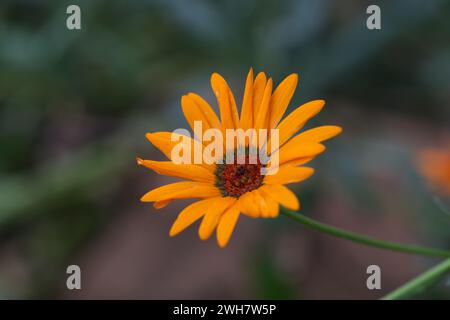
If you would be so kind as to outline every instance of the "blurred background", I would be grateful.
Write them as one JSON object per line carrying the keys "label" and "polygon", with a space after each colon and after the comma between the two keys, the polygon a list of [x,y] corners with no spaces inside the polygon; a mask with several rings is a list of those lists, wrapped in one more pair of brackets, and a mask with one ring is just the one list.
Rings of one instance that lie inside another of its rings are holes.
{"label": "blurred background", "polygon": [[[327,152],[310,164],[317,169],[314,177],[294,188],[302,201],[302,213],[333,225],[388,240],[450,249],[450,217],[441,206],[449,206],[449,198],[432,191],[415,167],[416,152],[425,147],[447,147],[450,135],[450,2],[445,0],[339,1],[200,0],[84,1],[2,0],[0,4],[0,298],[115,299],[377,299],[432,266],[438,261],[356,245],[308,230],[283,215],[274,220],[241,218],[227,248],[219,249],[213,237],[204,243],[197,236],[198,223],[173,239],[167,233],[178,213],[188,202],[180,201],[158,211],[148,203],[140,203],[138,198],[150,189],[165,184],[168,180],[136,165],[135,157],[163,159],[162,154],[145,140],[145,133],[187,127],[180,108],[180,96],[193,90],[216,106],[208,83],[211,72],[219,72],[228,80],[240,104],[248,68],[269,73],[277,84],[290,72],[300,73],[300,83],[289,110],[311,99],[326,99],[327,107],[309,126],[331,124],[343,126],[344,133],[327,143]],[[66,289],[66,267],[74,263],[82,267],[82,291]],[[382,269],[382,290],[368,291],[366,268],[375,263]],[[71,4],[80,5],[82,30],[66,29],[66,7]],[[366,29],[366,7],[371,4],[380,5],[382,30]],[[418,298],[450,298],[450,281],[446,278]]]}

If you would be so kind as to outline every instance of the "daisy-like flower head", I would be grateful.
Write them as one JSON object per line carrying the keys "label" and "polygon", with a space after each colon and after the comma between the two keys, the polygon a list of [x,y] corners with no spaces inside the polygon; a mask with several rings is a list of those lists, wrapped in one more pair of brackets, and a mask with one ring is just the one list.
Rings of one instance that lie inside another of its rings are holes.
{"label": "daisy-like flower head", "polygon": [[419,153],[418,160],[418,165],[420,170],[423,175],[427,180],[433,189],[440,193],[450,196],[450,148],[442,149],[433,148],[423,150]]}
{"label": "daisy-like flower head", "polygon": [[[199,237],[205,241],[216,230],[218,245],[225,247],[241,214],[254,218],[273,218],[278,216],[280,205],[293,210],[297,210],[301,207],[296,195],[284,185],[299,182],[310,177],[315,170],[304,165],[326,149],[321,142],[339,134],[343,130],[336,126],[322,126],[296,134],[308,120],[320,112],[326,102],[322,100],[311,101],[297,108],[283,119],[284,114],[296,89],[298,77],[295,73],[285,78],[273,92],[272,80],[262,72],[254,78],[252,68],[247,77],[240,116],[232,91],[223,77],[216,73],[211,75],[211,85],[218,102],[220,118],[206,101],[194,92],[184,95],[181,100],[182,109],[187,121],[195,134],[194,139],[178,133],[164,132],[148,133],[145,137],[168,157],[169,161],[158,161],[137,159],[139,165],[145,166],[159,174],[177,177],[185,180],[159,187],[147,193],[140,200],[144,202],[154,202],[154,208],[163,208],[175,199],[196,198],[200,200],[188,205],[178,216],[170,230],[170,237],[178,234],[197,220],[202,219],[199,229]],[[255,140],[251,139],[243,141],[232,138],[235,147],[231,149],[227,148],[229,140],[215,140],[216,144],[222,144],[224,152],[211,152],[210,161],[197,161],[195,152],[187,154],[188,161],[181,163],[174,158],[174,150],[179,147],[178,137],[194,149],[207,150],[211,144],[211,139],[205,143],[199,137],[210,128],[226,136],[229,129],[255,130],[274,129],[275,135],[264,133]],[[248,152],[254,149],[256,140],[259,147],[263,145],[270,153]],[[269,168],[275,161],[277,165],[274,171]],[[232,161],[226,161],[227,155],[231,155]],[[263,161],[263,155],[267,156],[268,161]],[[201,124],[201,131],[195,126]]]}

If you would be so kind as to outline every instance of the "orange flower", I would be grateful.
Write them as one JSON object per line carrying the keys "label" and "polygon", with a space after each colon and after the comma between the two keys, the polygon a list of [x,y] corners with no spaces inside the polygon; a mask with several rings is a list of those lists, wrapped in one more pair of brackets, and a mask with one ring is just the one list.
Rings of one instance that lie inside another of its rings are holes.
{"label": "orange flower", "polygon": [[[181,98],[182,110],[188,122],[194,132],[194,121],[201,121],[202,130],[215,129],[224,133],[226,129],[278,129],[278,148],[270,154],[271,159],[276,154],[278,158],[278,172],[270,175],[262,175],[260,169],[264,166],[258,158],[256,162],[250,162],[247,155],[244,164],[237,162],[232,163],[194,164],[186,163],[176,164],[171,154],[177,142],[172,141],[173,133],[167,132],[148,133],[145,137],[168,157],[169,161],[157,161],[137,159],[139,165],[145,166],[159,174],[177,177],[186,180],[159,187],[147,193],[140,200],[144,202],[154,202],[154,208],[163,208],[175,199],[194,198],[202,199],[187,206],[179,215],[170,230],[170,236],[176,235],[199,219],[203,217],[199,230],[200,239],[208,239],[216,228],[218,244],[222,247],[226,246],[241,213],[250,217],[274,218],[278,216],[280,205],[293,210],[299,210],[300,204],[295,194],[283,185],[303,181],[311,176],[315,170],[303,166],[326,149],[321,142],[339,134],[343,130],[336,126],[324,126],[311,129],[295,135],[309,119],[319,113],[325,104],[323,100],[310,101],[299,107],[282,119],[297,86],[298,78],[297,74],[290,74],[272,93],[272,79],[261,72],[255,78],[251,69],[246,81],[240,117],[237,108],[235,98],[225,79],[217,73],[212,74],[211,81],[212,89],[217,98],[220,115],[220,120],[209,104],[197,94],[189,93]],[[203,142],[189,138],[190,144],[194,147],[200,145],[204,148]],[[219,155],[215,159],[224,159],[226,153],[237,154],[235,148]],[[251,142],[245,141],[247,149]],[[268,135],[267,147],[271,142]]]}
{"label": "orange flower", "polygon": [[419,153],[418,160],[418,165],[420,170],[423,175],[428,181],[433,188],[440,192],[450,195],[450,149],[425,149]]}

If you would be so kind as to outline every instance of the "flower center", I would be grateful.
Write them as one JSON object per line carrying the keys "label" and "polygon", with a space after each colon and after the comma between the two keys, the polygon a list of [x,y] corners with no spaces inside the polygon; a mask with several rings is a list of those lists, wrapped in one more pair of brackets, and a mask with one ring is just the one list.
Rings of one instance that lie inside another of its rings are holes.
{"label": "flower center", "polygon": [[245,156],[245,161],[238,161],[238,163],[228,164],[221,164],[217,165],[216,173],[216,186],[220,189],[223,196],[229,196],[238,198],[245,193],[256,189],[260,187],[264,177],[261,173],[262,166],[258,160],[254,163],[250,163],[249,156]]}

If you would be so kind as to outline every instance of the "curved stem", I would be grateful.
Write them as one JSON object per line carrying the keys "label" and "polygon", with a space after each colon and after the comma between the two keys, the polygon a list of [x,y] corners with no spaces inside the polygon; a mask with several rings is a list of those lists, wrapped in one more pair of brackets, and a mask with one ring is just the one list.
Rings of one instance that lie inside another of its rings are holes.
{"label": "curved stem", "polygon": [[446,259],[441,263],[430,269],[424,273],[405,284],[392,292],[383,297],[382,300],[389,300],[404,299],[412,296],[424,290],[445,275],[450,272],[450,259]]}
{"label": "curved stem", "polygon": [[341,238],[362,244],[374,247],[395,251],[412,254],[435,257],[450,257],[450,252],[438,249],[410,245],[406,245],[394,242],[390,242],[364,236],[359,234],[334,227],[320,222],[284,208],[280,207],[282,213],[310,228]]}
{"label": "curved stem", "polygon": [[433,196],[432,198],[434,203],[442,212],[448,216],[450,216],[450,210],[448,209],[440,198],[436,196]]}

